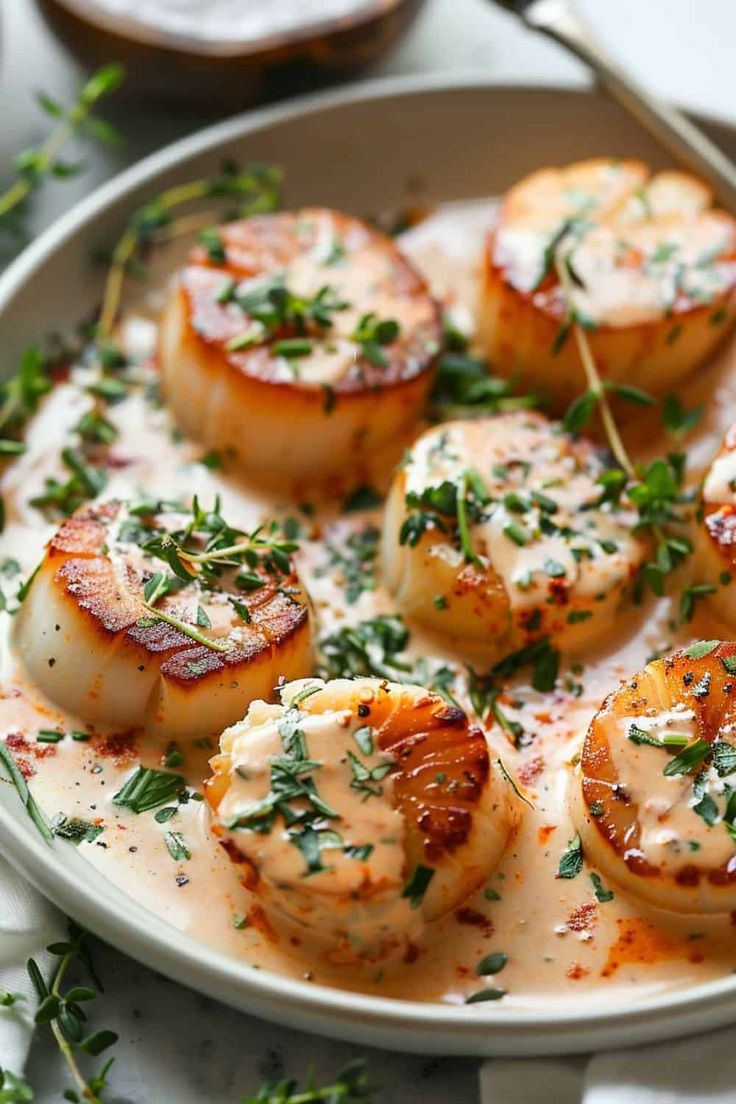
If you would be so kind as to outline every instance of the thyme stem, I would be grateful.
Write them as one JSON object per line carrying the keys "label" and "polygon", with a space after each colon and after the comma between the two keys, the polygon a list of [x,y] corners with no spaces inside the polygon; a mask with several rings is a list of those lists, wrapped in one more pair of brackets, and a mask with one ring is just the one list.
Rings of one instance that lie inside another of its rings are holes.
{"label": "thyme stem", "polygon": [[[91,1104],[104,1104],[100,1097],[92,1090],[79,1069],[72,1048],[60,1029],[57,1019],[55,1018],[49,1023],[59,1050],[65,1061],[72,1077],[83,1099]],[[70,951],[61,959],[51,987],[51,993],[61,999],[61,983],[70,963],[76,955],[76,951]]]}
{"label": "thyme stem", "polygon": [[555,252],[555,266],[565,298],[577,347],[584,369],[590,391],[594,394],[598,403],[606,435],[614,457],[629,479],[634,477],[634,467],[627,453],[611,410],[606,391],[598,371],[587,336],[575,315],[572,302],[572,283],[566,266],[560,257],[558,248]]}
{"label": "thyme stem", "polygon": [[[107,275],[103,296],[103,300],[97,327],[98,340],[105,340],[110,338],[118,311],[127,267],[134,256],[141,236],[133,224],[124,233],[118,242],[113,252],[111,265]],[[167,212],[182,203],[201,198],[209,193],[211,181],[203,179],[181,185],[175,186],[161,193],[156,200],[156,206],[159,212]]]}
{"label": "thyme stem", "polygon": [[[67,121],[57,128],[37,150],[39,173],[45,173],[61,148],[72,135],[75,128],[71,121]],[[33,189],[35,185],[34,178],[28,174],[18,178],[15,182],[0,198],[0,219],[14,207],[23,201]],[[80,121],[83,115],[79,115],[79,108],[75,108],[72,113],[71,118]]]}
{"label": "thyme stem", "polygon": [[229,651],[229,645],[221,643],[201,633],[191,625],[143,601],[143,608],[151,615],[177,629],[195,641],[215,651],[222,653]]}
{"label": "thyme stem", "polygon": [[457,517],[458,531],[462,548],[467,562],[478,564],[479,560],[474,550],[468,521],[466,497],[468,489],[468,475],[467,470],[462,473],[458,482],[457,497]]}
{"label": "thyme stem", "polygon": [[179,556],[191,564],[198,564],[225,560],[232,556],[241,554],[249,551],[255,547],[253,541],[249,540],[232,545],[228,547],[213,550],[209,552],[194,554],[188,552],[182,548],[178,549]]}

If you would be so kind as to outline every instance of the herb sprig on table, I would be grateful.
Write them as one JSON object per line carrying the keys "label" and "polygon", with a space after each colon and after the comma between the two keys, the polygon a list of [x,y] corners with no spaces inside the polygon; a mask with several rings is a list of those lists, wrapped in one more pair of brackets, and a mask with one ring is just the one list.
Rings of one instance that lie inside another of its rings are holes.
{"label": "herb sprig on table", "polygon": [[24,220],[30,195],[48,179],[65,179],[76,175],[83,169],[83,165],[62,159],[59,152],[74,137],[90,138],[109,144],[117,144],[121,139],[112,126],[93,112],[99,102],[118,88],[124,79],[124,68],[115,62],[102,67],[85,81],[73,105],[66,107],[44,91],[37,94],[39,106],[56,124],[49,136],[38,146],[24,150],[14,158],[13,167],[17,174],[16,179],[0,197],[0,242],[4,253],[8,247],[20,245],[27,236]]}
{"label": "herb sprig on table", "polygon": [[[92,959],[89,934],[73,922],[68,921],[68,939],[50,944],[47,948],[55,963],[50,983],[46,981],[34,958],[28,959],[27,972],[38,999],[35,1023],[40,1026],[47,1024],[71,1078],[72,1086],[63,1092],[64,1099],[72,1104],[104,1104],[110,1086],[108,1078],[114,1059],[108,1057],[96,1072],[88,1074],[83,1067],[86,1059],[99,1057],[118,1042],[118,1034],[107,1028],[89,1030],[87,1006],[103,994],[104,989]],[[364,1059],[351,1061],[328,1085],[318,1087],[311,1072],[301,1090],[295,1080],[264,1081],[256,1094],[242,1097],[242,1104],[346,1104],[374,1099],[376,1090],[369,1082]],[[34,1091],[26,1079],[0,1066],[0,1104],[30,1104],[34,1099]],[[12,1015],[15,1005],[24,1000],[23,994],[0,992],[0,1015]],[[76,975],[69,984],[69,974]]]}
{"label": "herb sprig on table", "polygon": [[[89,949],[87,933],[69,920],[68,940],[50,944],[47,951],[57,960],[49,986],[34,959],[28,959],[27,970],[39,1002],[34,1021],[39,1025],[48,1024],[73,1081],[74,1088],[66,1091],[64,1097],[73,1104],[103,1104],[102,1099],[112,1061],[108,1058],[97,1073],[88,1076],[83,1073],[79,1060],[82,1055],[97,1057],[114,1045],[118,1038],[116,1033],[108,1029],[89,1032],[87,1014],[83,1006],[99,997],[103,988],[94,967]],[[88,980],[88,984],[72,983],[68,988],[64,985],[67,974],[72,969],[83,972]]]}

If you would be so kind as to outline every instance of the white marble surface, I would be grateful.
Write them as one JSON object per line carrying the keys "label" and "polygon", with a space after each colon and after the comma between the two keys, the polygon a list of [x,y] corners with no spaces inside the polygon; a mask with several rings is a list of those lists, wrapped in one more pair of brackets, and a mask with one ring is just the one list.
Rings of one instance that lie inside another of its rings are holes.
{"label": "white marble surface", "polygon": [[[104,1002],[104,1024],[120,1032],[109,1099],[120,1104],[234,1104],[258,1086],[261,1077],[286,1070],[291,1077],[301,1075],[312,1061],[320,1074],[329,1074],[360,1050],[257,1022],[181,988],[132,962],[119,952],[102,946],[97,956],[107,990]],[[706,111],[736,118],[736,83],[732,57],[736,26],[736,4],[726,0],[586,0],[580,4],[613,51],[627,60],[635,74],[662,94]],[[481,0],[428,0],[425,11],[400,48],[377,70],[383,74],[446,69],[484,69],[500,81],[579,83],[587,80],[584,71],[552,44],[525,33],[512,18]],[[3,5],[2,54],[0,73],[0,177],[16,151],[39,140],[47,121],[33,103],[32,92],[40,86],[62,99],[71,97],[78,80],[76,67],[44,31],[30,0],[5,0]],[[86,175],[46,191],[34,210],[34,228],[41,229],[97,183],[142,154],[209,121],[206,114],[122,113],[117,121],[129,138],[124,150],[85,152]],[[428,1104],[470,1104],[479,1098],[474,1060],[419,1059],[366,1051],[373,1079],[384,1087],[380,1099],[386,1103],[422,1099]],[[56,1104],[68,1082],[46,1030],[37,1034],[28,1069],[38,1104]]]}

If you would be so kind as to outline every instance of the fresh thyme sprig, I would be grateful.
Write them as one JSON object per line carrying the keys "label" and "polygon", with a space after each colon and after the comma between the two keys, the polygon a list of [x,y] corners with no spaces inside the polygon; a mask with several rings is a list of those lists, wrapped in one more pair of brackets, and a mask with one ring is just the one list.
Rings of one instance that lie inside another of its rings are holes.
{"label": "fresh thyme sprig", "polygon": [[[35,1022],[40,1025],[48,1023],[56,1044],[68,1068],[74,1087],[65,1090],[64,1099],[73,1104],[105,1104],[104,1096],[113,1059],[109,1057],[95,1074],[85,1075],[79,1063],[79,1056],[97,1057],[116,1043],[119,1036],[107,1028],[87,1034],[87,1015],[82,1006],[100,997],[104,990],[91,958],[88,934],[70,920],[67,940],[51,944],[47,949],[57,961],[51,984],[47,984],[35,960],[28,959],[27,971],[39,1001]],[[320,1087],[316,1085],[313,1073],[309,1073],[304,1087],[300,1089],[295,1079],[269,1080],[263,1082],[256,1094],[242,1097],[242,1104],[354,1104],[372,1101],[377,1090],[369,1081],[364,1059],[356,1059],[345,1066],[329,1084]],[[31,1104],[34,1098],[33,1090],[26,1080],[6,1069],[0,1068],[0,1104]],[[66,975],[76,966],[88,976],[89,984],[72,983],[68,988],[64,987]],[[7,994],[10,999],[0,1002],[9,1007],[21,998],[20,994]]]}
{"label": "fresh thyme sprig", "polygon": [[399,683],[418,683],[437,693],[450,705],[461,708],[453,693],[458,671],[453,667],[423,658],[413,662],[404,654],[410,640],[410,634],[400,615],[382,615],[370,620],[365,620],[324,635],[319,642],[322,659],[320,674],[326,678],[372,676],[387,679]]}
{"label": "fresh thyme sprig", "polygon": [[[180,206],[204,197],[220,197],[238,200],[238,208],[231,217],[273,210],[278,204],[281,172],[273,167],[257,166],[243,172],[228,164],[219,176],[171,188],[137,211],[115,249],[105,285],[102,308],[93,335],[93,343],[84,351],[88,365],[96,369],[96,376],[86,386],[94,404],[73,429],[71,440],[59,455],[59,465],[65,476],[48,477],[44,487],[30,502],[50,520],[68,516],[90,499],[100,494],[106,486],[110,450],[117,437],[117,428],[107,416],[107,408],[126,398],[130,391],[141,383],[125,355],[115,346],[113,335],[125,274],[133,268],[141,250],[157,241],[160,230],[166,229],[170,237],[182,229],[192,230],[191,215],[183,228],[174,221],[174,211]],[[40,400],[54,385],[49,373],[52,363],[34,346],[25,353],[15,376],[0,388],[0,436],[0,460],[22,451],[21,432]],[[114,77],[115,67],[106,67],[83,93],[91,105]],[[320,301],[314,308],[315,319],[338,307],[331,301]],[[105,124],[90,116],[84,124],[99,129]],[[0,532],[5,519],[0,499]],[[214,214],[208,211],[206,218],[211,223]]]}
{"label": "fresh thyme sprig", "polygon": [[[105,1029],[86,1034],[87,1015],[81,1005],[99,997],[102,987],[93,965],[87,942],[87,934],[70,920],[68,940],[52,944],[46,949],[59,960],[49,987],[36,963],[31,957],[26,968],[39,1000],[35,1023],[49,1025],[59,1050],[66,1063],[75,1087],[65,1093],[65,1099],[75,1104],[103,1104],[102,1094],[107,1083],[107,1076],[113,1060],[109,1058],[98,1073],[89,1077],[84,1076],[77,1059],[80,1054],[97,1057],[115,1043],[118,1037],[115,1032]],[[82,967],[92,985],[83,986],[75,983],[68,989],[62,988],[67,973],[72,966]]]}
{"label": "fresh thyme sprig", "polygon": [[633,478],[634,469],[620,436],[608,399],[608,389],[603,386],[591,349],[579,317],[572,307],[573,282],[569,270],[569,265],[563,257],[560,250],[561,241],[555,249],[555,268],[568,305],[569,324],[572,329],[588,384],[588,393],[598,406],[608,441],[615,459],[628,478]]}
{"label": "fresh thyme sprig", "polygon": [[[261,589],[270,576],[280,582],[292,573],[290,555],[300,548],[296,541],[286,539],[275,522],[259,525],[249,533],[233,527],[222,517],[219,496],[212,510],[204,509],[195,495],[188,519],[177,529],[171,530],[154,524],[164,503],[144,501],[129,508],[129,514],[136,520],[125,522],[121,532],[139,544],[148,556],[161,560],[171,569],[172,576],[157,571],[145,584],[142,604],[149,615],[178,629],[196,642],[218,652],[227,652],[229,645],[206,635],[197,628],[156,605],[163,596],[182,585],[198,582],[200,586],[208,587],[227,571],[234,572],[235,586],[249,593]],[[247,605],[232,598],[231,605],[246,624],[250,617]],[[209,627],[206,613],[198,610],[198,624],[205,628]]]}
{"label": "fresh thyme sprig", "polygon": [[[290,555],[298,550],[300,544],[283,536],[276,522],[258,525],[249,533],[230,525],[221,514],[221,503],[218,495],[211,510],[205,509],[195,495],[187,523],[177,530],[167,530],[162,534],[153,529],[141,542],[144,552],[166,562],[176,576],[184,582],[189,582],[198,577],[219,578],[227,568],[238,568],[236,582],[245,590],[260,589],[265,583],[265,577],[256,573],[260,570],[277,577],[290,575],[291,570]],[[161,504],[143,502],[129,511],[142,519],[156,514]]]}
{"label": "fresh thyme sprig", "polygon": [[[97,342],[109,342],[112,338],[114,326],[119,310],[125,276],[135,264],[139,251],[155,242],[158,233],[166,229],[170,237],[176,228],[173,222],[173,214],[181,206],[206,198],[227,198],[237,201],[238,208],[233,217],[238,217],[272,211],[279,205],[280,197],[281,171],[272,166],[254,166],[241,171],[236,166],[227,165],[219,176],[189,182],[165,190],[135,213],[114,249],[104,289],[102,305],[96,328]],[[191,232],[195,225],[190,218],[186,225],[186,232]],[[207,223],[213,220],[209,212],[206,217]]]}
{"label": "fresh thyme sprig", "polygon": [[36,412],[41,398],[49,392],[53,385],[49,372],[49,359],[38,346],[29,346],[21,355],[16,372],[0,384],[0,434],[5,438],[18,439],[29,418]]}
{"label": "fresh thyme sprig", "polygon": [[[603,489],[600,501],[617,503],[623,498],[637,511],[639,519],[632,528],[635,534],[652,539],[655,545],[655,558],[640,567],[634,590],[635,599],[640,600],[646,585],[658,596],[665,594],[666,578],[692,553],[692,543],[684,532],[685,518],[681,509],[692,500],[683,490],[685,455],[673,452],[646,465],[636,464],[630,458],[620,435],[608,397],[611,392],[640,405],[652,405],[652,401],[646,393],[628,385],[617,385],[601,380],[585,330],[571,307],[568,314],[588,383],[588,390],[570,405],[563,424],[569,432],[578,432],[598,408],[608,442],[617,465],[603,473],[598,480]],[[561,241],[556,248],[555,267],[567,300],[571,303],[572,289],[569,260],[560,253]],[[665,407],[664,423],[690,428],[694,421],[687,419],[679,404],[675,407],[671,400]]]}
{"label": "fresh thyme sprig", "polygon": [[406,505],[410,509],[400,531],[399,542],[415,548],[427,528],[435,528],[454,537],[462,551],[467,563],[480,563],[473,546],[470,525],[482,520],[485,508],[491,499],[481,476],[473,469],[464,469],[456,480],[445,480],[438,485],[427,487],[418,493],[411,491],[406,494]]}
{"label": "fresh thyme sprig", "polygon": [[116,90],[124,79],[124,68],[113,62],[101,68],[85,82],[72,106],[65,107],[46,93],[38,93],[38,102],[45,113],[55,120],[57,125],[41,145],[23,151],[13,160],[18,179],[0,196],[0,231],[17,240],[21,238],[23,229],[18,217],[23,214],[29,195],[50,177],[67,178],[79,172],[82,166],[61,160],[59,155],[62,148],[72,137],[82,135],[110,144],[119,142],[118,134],[109,123],[93,114],[93,110],[102,99]]}
{"label": "fresh thyme sprig", "polygon": [[0,1104],[29,1104],[35,1099],[33,1090],[26,1080],[18,1076],[11,1071],[0,1067]]}
{"label": "fresh thyme sprig", "polygon": [[368,1102],[374,1099],[376,1090],[368,1080],[365,1061],[360,1058],[351,1062],[340,1072],[332,1083],[322,1087],[316,1087],[313,1074],[309,1074],[305,1088],[300,1090],[295,1080],[266,1081],[261,1087],[257,1095],[244,1097],[242,1104],[349,1104],[360,1101]]}

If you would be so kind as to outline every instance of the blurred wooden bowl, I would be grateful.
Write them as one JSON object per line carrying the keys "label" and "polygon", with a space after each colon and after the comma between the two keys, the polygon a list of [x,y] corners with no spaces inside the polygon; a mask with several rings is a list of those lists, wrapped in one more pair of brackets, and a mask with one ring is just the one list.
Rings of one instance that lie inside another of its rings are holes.
{"label": "blurred wooden bowl", "polygon": [[128,70],[124,90],[128,96],[154,97],[167,102],[221,104],[226,111],[350,77],[379,59],[396,43],[420,9],[425,0],[356,0],[354,11],[340,18],[324,19],[268,36],[220,39],[177,34],[131,18],[116,15],[94,0],[35,0],[49,28],[88,70],[111,61],[121,61]]}

